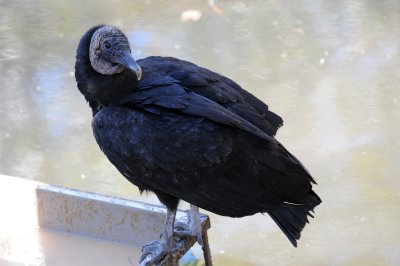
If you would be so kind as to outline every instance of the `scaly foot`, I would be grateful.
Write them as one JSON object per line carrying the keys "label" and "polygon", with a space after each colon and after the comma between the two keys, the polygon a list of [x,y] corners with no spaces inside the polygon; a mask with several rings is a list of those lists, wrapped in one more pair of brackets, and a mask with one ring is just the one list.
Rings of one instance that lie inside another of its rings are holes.
{"label": "scaly foot", "polygon": [[141,266],[156,266],[160,264],[166,255],[172,252],[175,246],[175,242],[173,238],[173,227],[176,213],[176,209],[171,209],[167,208],[167,213],[166,217],[165,228],[160,241],[154,241],[142,247],[142,254],[139,261]]}
{"label": "scaly foot", "polygon": [[183,237],[192,236],[196,237],[196,239],[200,246],[203,246],[203,241],[200,222],[199,213],[198,207],[191,205],[190,213],[188,210],[188,224],[186,223],[181,222],[177,221],[175,224],[174,229],[174,236]]}
{"label": "scaly foot", "polygon": [[139,261],[140,262],[140,266],[155,266],[160,264],[166,255],[172,251],[173,247],[173,242],[169,244],[168,243],[161,240],[162,241],[154,241],[143,246],[142,249],[142,254]]}

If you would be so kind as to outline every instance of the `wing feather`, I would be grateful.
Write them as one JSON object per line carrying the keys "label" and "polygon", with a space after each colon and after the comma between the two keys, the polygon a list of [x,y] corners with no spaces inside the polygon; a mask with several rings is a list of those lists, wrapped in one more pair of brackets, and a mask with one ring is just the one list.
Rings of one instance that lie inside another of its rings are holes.
{"label": "wing feather", "polygon": [[[143,74],[158,75],[165,78],[166,76],[178,82],[184,87],[206,98],[219,104],[225,108],[247,120],[247,119],[270,136],[274,136],[279,128],[283,125],[283,121],[281,117],[269,110],[267,105],[253,95],[242,88],[236,83],[230,79],[207,69],[200,67],[192,63],[174,58],[166,57],[149,57],[138,61],[142,68],[150,70]],[[157,80],[160,78],[152,78],[152,80]],[[139,83],[139,86],[147,85]]]}

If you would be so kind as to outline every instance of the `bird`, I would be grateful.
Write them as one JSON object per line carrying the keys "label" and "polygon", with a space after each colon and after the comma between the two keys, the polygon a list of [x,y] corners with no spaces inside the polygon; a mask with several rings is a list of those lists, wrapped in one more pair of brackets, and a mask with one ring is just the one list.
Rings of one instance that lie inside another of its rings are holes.
{"label": "bird", "polygon": [[[144,246],[140,262],[146,261],[145,265],[154,265],[174,249],[174,234],[195,236],[199,244],[203,244],[200,228],[199,208],[221,215],[235,218],[253,215],[257,213],[268,214],[295,247],[305,225],[314,214],[314,208],[322,202],[320,198],[313,190],[314,179],[302,163],[274,137],[283,123],[282,117],[269,110],[268,105],[227,77],[190,62],[171,57],[151,56],[136,61],[132,55],[129,40],[119,28],[111,25],[98,25],[89,29],[80,39],[76,53],[75,74],[77,86],[92,110],[92,129],[96,142],[109,160],[129,182],[137,186],[140,191],[153,192],[167,209],[164,229],[160,239]],[[186,225],[175,225],[175,216],[180,200],[190,203],[190,222]]]}

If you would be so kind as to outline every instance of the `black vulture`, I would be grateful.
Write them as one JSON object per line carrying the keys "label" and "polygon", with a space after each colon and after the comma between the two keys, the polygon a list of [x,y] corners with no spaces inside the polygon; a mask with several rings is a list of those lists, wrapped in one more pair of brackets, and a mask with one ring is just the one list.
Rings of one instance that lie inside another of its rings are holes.
{"label": "black vulture", "polygon": [[167,209],[166,226],[160,240],[144,247],[142,259],[149,255],[154,263],[172,250],[175,215],[179,201],[183,200],[191,204],[191,223],[185,228],[180,228],[180,233],[196,236],[199,244],[202,244],[199,222],[198,207],[223,216],[240,217],[261,213],[268,213],[294,246],[314,209],[321,201],[310,185],[316,182],[301,163],[274,137],[283,120],[276,114],[270,111],[267,105],[226,77],[189,62],[170,57],[151,56],[137,61],[133,59],[127,37],[115,26],[102,25],[91,28],[83,35],[77,49],[75,73],[78,88],[88,102],[93,112],[92,128],[96,140],[101,149],[122,175],[141,190],[154,192]]}

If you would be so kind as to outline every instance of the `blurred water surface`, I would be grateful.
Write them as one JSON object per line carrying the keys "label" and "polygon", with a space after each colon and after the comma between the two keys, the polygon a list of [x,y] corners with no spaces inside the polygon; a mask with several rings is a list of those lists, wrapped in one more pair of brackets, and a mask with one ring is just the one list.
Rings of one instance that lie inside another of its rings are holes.
{"label": "blurred water surface", "polygon": [[239,219],[211,215],[210,243],[216,265],[400,265],[400,259],[400,139],[400,65],[399,54],[400,32],[400,2],[396,0],[282,1],[216,1],[217,6],[212,6],[206,1],[62,1],[17,1],[0,0],[0,172],[64,186],[156,203],[156,198],[151,195],[140,197],[138,191],[119,174],[100,151],[91,134],[91,112],[76,87],[74,76],[75,49],[82,34],[91,26],[102,23],[117,25],[129,36],[136,59],[152,55],[172,56],[191,61],[230,77],[264,101],[285,120],[285,124],[276,137],[305,164],[318,182],[316,190],[323,200],[310,224],[305,228],[298,248],[294,249],[269,217],[261,215]]}

